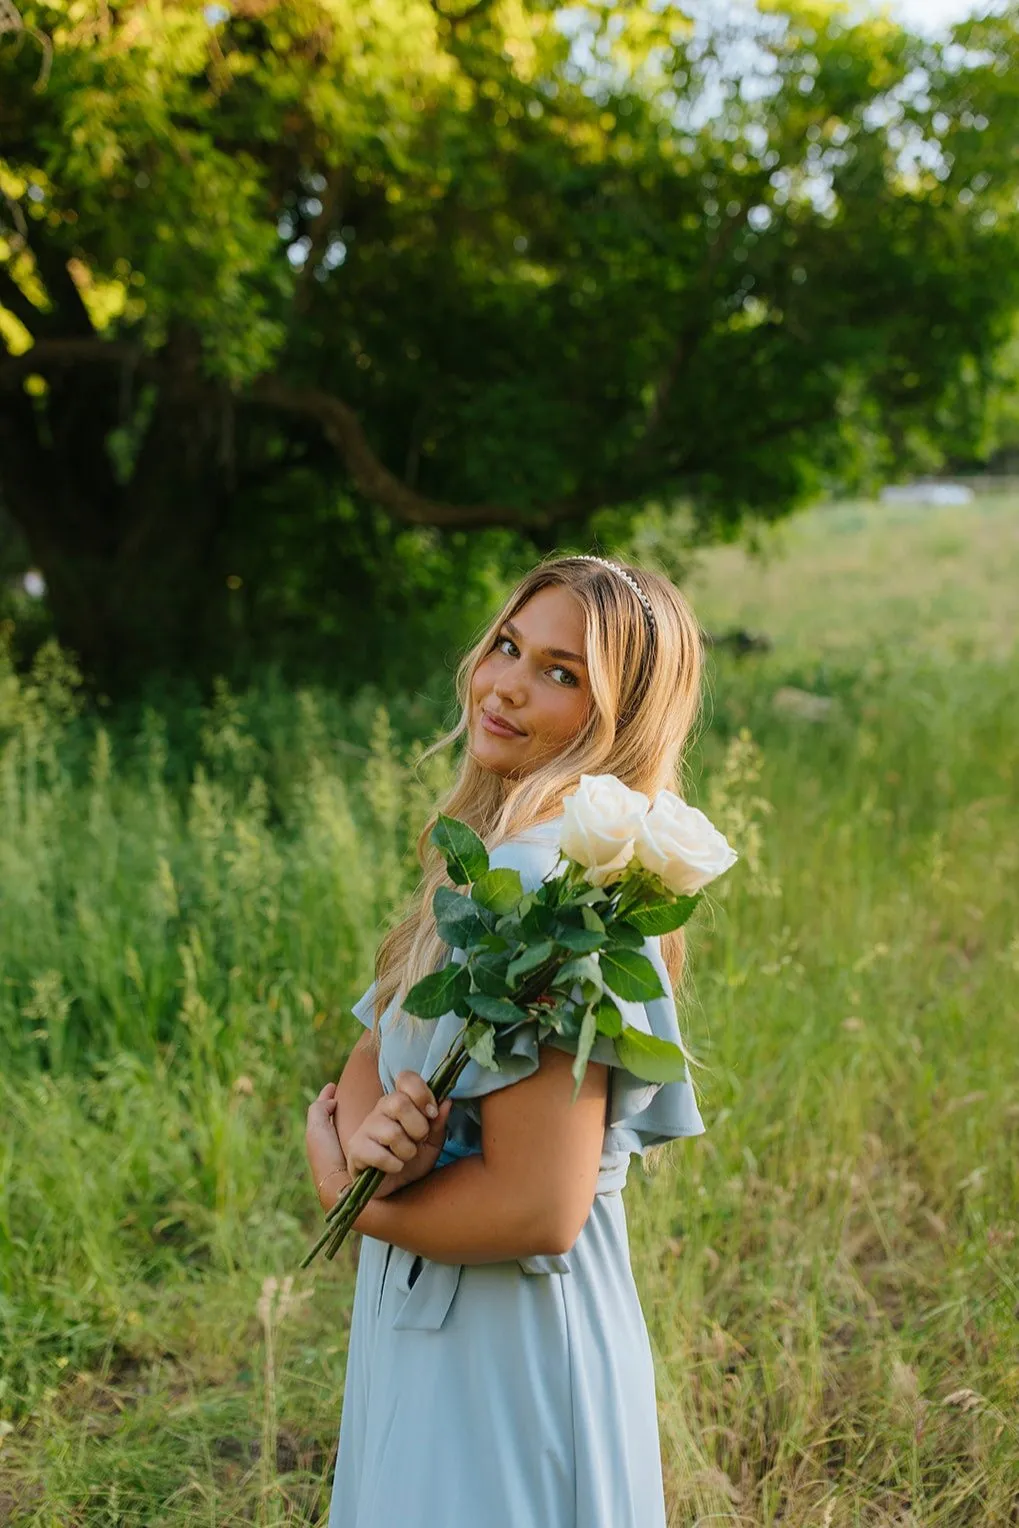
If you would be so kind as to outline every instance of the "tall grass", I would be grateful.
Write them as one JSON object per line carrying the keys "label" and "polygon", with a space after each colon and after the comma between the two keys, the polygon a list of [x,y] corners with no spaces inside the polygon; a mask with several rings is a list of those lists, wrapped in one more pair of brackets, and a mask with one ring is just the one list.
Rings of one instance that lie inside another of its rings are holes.
{"label": "tall grass", "polygon": [[[627,1195],[634,1265],[656,1352],[670,1522],[938,1528],[1019,1523],[1019,1228],[1016,1223],[1019,1092],[1014,1056],[1019,961],[1013,656],[997,639],[968,646],[965,600],[955,605],[956,638],[930,647],[882,639],[882,612],[858,592],[857,644],[807,645],[790,600],[760,612],[778,638],[774,652],[740,663],[719,653],[712,667],[711,723],[694,758],[698,798],[743,852],[690,937],[695,989],[684,1010],[708,1134],[677,1146],[648,1176],[634,1166]],[[318,693],[220,694],[195,721],[193,754],[182,768],[172,717],[151,712],[130,730],[77,715],[73,670],[49,651],[27,681],[0,670],[0,1478],[0,1524],[317,1523],[325,1513],[356,1252],[289,1282],[318,1216],[302,1159],[304,1108],[325,1079],[337,1074],[357,1027],[348,1007],[367,983],[377,940],[411,882],[410,846],[446,767],[417,776],[409,738],[376,699],[354,719]],[[791,683],[826,691],[834,705],[821,723],[775,707],[776,690]],[[831,546],[810,525],[786,556],[789,588],[799,588]],[[728,578],[703,600],[760,598],[761,570],[725,554]],[[921,591],[946,527],[905,523]],[[983,555],[957,563],[958,586],[981,602]]]}

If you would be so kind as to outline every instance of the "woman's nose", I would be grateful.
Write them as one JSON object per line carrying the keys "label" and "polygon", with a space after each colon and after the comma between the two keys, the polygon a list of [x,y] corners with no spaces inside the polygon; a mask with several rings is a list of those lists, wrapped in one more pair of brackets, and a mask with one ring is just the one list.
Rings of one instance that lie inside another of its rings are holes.
{"label": "woman's nose", "polygon": [[494,682],[493,689],[500,698],[514,705],[518,705],[522,703],[526,695],[526,683],[518,668],[506,672]]}

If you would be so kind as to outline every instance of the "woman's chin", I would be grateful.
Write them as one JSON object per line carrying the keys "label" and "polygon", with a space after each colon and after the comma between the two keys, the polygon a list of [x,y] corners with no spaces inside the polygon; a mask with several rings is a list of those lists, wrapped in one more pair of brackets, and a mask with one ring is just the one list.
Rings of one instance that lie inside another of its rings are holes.
{"label": "woman's chin", "polygon": [[520,760],[512,758],[512,740],[500,739],[489,733],[479,725],[472,734],[471,747],[472,756],[481,767],[506,778],[520,770]]}

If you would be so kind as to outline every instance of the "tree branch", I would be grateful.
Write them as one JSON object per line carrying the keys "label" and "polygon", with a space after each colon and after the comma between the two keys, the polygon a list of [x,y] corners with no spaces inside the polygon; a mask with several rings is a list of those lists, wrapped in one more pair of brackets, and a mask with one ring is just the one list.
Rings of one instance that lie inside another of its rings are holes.
{"label": "tree branch", "polygon": [[[497,526],[543,529],[584,517],[607,502],[603,490],[589,497],[577,495],[530,511],[517,507],[495,504],[457,505],[420,495],[389,470],[377,457],[354,410],[342,400],[315,388],[292,387],[274,376],[262,375],[237,400],[267,406],[315,420],[340,457],[357,489],[398,521],[407,524],[469,529]],[[0,387],[12,385],[27,374],[48,372],[73,364],[133,364],[140,373],[168,385],[167,368],[132,344],[68,338],[40,341],[22,355],[0,362]],[[221,402],[221,392],[193,377],[185,383],[175,379],[181,393],[204,403]]]}
{"label": "tree branch", "polygon": [[21,377],[35,373],[45,373],[71,364],[134,364],[149,375],[158,375],[159,369],[140,347],[120,342],[105,341],[95,338],[39,338],[30,349],[17,356],[9,356],[0,362],[0,386],[15,384]]}
{"label": "tree branch", "polygon": [[498,525],[545,526],[580,517],[598,507],[602,500],[585,505],[571,498],[532,512],[497,504],[455,505],[421,496],[387,469],[373,450],[354,411],[347,404],[329,394],[310,388],[293,388],[268,375],[255,381],[250,391],[250,400],[316,419],[328,439],[343,460],[357,489],[402,523],[471,529]]}

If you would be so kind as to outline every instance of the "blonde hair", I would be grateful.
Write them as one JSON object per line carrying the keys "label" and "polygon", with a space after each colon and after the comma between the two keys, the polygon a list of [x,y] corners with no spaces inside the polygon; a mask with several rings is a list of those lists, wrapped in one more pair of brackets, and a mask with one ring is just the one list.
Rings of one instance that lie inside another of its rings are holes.
{"label": "blonde hair", "polygon": [[[383,937],[376,954],[375,1026],[394,998],[402,998],[414,983],[440,966],[448,950],[436,932],[430,905],[437,885],[450,884],[443,858],[428,839],[440,811],[469,823],[490,849],[528,827],[561,814],[563,797],[578,787],[581,774],[609,773],[652,798],[659,789],[681,786],[684,747],[699,716],[704,658],[703,632],[683,595],[663,573],[620,562],[645,592],[654,612],[653,629],[637,595],[617,573],[597,562],[551,554],[521,579],[494,619],[460,661],[455,681],[461,719],[422,754],[424,760],[469,732],[472,682],[476,668],[492,649],[502,627],[537,591],[553,585],[567,588],[581,604],[585,616],[586,660],[593,705],[583,728],[557,755],[540,761],[521,779],[507,779],[485,768],[465,748],[455,780],[420,833],[416,848],[423,873],[404,918]],[[682,975],[685,949],[684,930],[661,936],[661,952],[674,987]]]}

